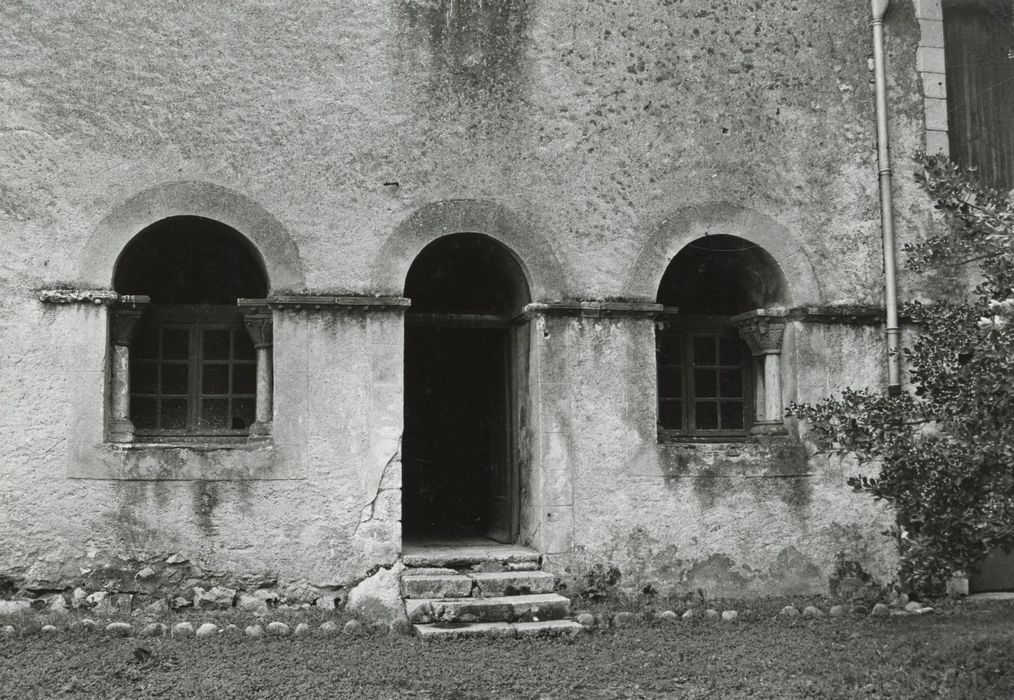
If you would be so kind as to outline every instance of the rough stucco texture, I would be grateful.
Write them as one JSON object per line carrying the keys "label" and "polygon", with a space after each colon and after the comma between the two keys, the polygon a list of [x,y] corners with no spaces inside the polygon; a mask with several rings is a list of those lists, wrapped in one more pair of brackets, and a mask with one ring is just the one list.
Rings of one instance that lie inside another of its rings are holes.
{"label": "rough stucco texture", "polygon": [[[294,241],[308,290],[373,293],[370,280],[379,252],[398,225],[426,204],[449,199],[494,200],[527,222],[563,263],[564,295],[581,299],[624,298],[626,273],[659,225],[687,206],[729,201],[780,223],[821,282],[819,298],[796,303],[879,303],[882,287],[868,21],[862,2],[582,0],[404,0],[130,4],[9,0],[0,9],[0,402],[0,569],[35,579],[56,579],[107,555],[133,560],[179,552],[212,570],[272,572],[282,579],[335,586],[395,560],[400,542],[401,317],[288,313],[276,318],[276,450],[290,449],[285,479],[211,482],[67,480],[71,450],[97,447],[104,390],[105,316],[99,307],[43,307],[31,290],[81,281],[80,261],[100,222],[137,193],[171,181],[209,182],[257,202]],[[874,542],[882,514],[844,491],[835,467],[807,458],[805,477],[750,479],[756,466],[709,477],[731,459],[725,452],[696,457],[686,473],[674,473],[654,435],[653,397],[650,323],[633,329],[557,320],[533,365],[533,412],[542,421],[533,435],[524,516],[530,539],[566,567],[605,557],[662,581],[731,581],[745,591],[776,580],[787,590],[821,589],[836,551],[870,546],[861,556],[879,576],[889,576],[889,558]],[[899,238],[904,242],[932,225],[930,210],[910,181],[908,159],[921,143],[921,96],[914,67],[917,28],[908,3],[897,3],[889,21],[890,90]],[[798,331],[790,355],[800,371],[785,377],[786,396],[812,400],[839,386],[880,383],[880,331],[827,326]]]}

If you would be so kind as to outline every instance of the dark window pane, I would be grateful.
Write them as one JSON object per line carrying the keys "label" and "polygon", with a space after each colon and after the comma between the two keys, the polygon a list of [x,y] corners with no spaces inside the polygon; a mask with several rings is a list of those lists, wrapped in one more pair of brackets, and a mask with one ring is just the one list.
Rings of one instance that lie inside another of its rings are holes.
{"label": "dark window pane", "polygon": [[678,400],[664,400],[660,402],[659,411],[659,420],[662,426],[668,429],[682,429],[683,425],[682,406],[682,402]]}
{"label": "dark window pane", "polygon": [[716,338],[712,337],[695,337],[693,340],[693,365],[712,365],[716,364],[716,349],[715,344]]}
{"label": "dark window pane", "polygon": [[229,413],[229,399],[203,399],[201,406],[201,427],[205,429],[212,429],[216,430],[227,429],[230,427]]}
{"label": "dark window pane", "polygon": [[716,370],[712,369],[698,369],[694,371],[694,396],[700,398],[717,397],[717,383]]}
{"label": "dark window pane", "polygon": [[745,423],[744,410],[744,402],[724,401],[721,404],[721,424],[723,429],[733,430],[742,429]]}
{"label": "dark window pane", "polygon": [[188,365],[182,364],[161,364],[161,393],[166,394],[185,395],[189,393],[189,369]]}
{"label": "dark window pane", "polygon": [[255,400],[252,398],[232,399],[232,415],[231,428],[236,429],[244,429],[248,428],[255,418]]}
{"label": "dark window pane", "polygon": [[659,373],[659,395],[663,398],[680,398],[682,394],[681,369],[677,367],[673,368],[660,367],[658,371]]}
{"label": "dark window pane", "polygon": [[189,329],[184,329],[173,328],[169,329],[164,329],[162,335],[162,359],[189,359],[189,343],[190,333]]}
{"label": "dark window pane", "polygon": [[153,394],[158,392],[158,365],[151,362],[138,362],[131,364],[130,373],[130,378],[131,392],[141,394]]}
{"label": "dark window pane", "polygon": [[156,359],[158,356],[158,331],[146,325],[142,325],[136,330],[131,347],[131,357],[138,359]]}
{"label": "dark window pane", "polygon": [[720,383],[720,396],[728,398],[741,398],[743,395],[743,370],[738,369],[724,369],[719,371]]}
{"label": "dark window pane", "polygon": [[228,329],[210,329],[203,332],[203,359],[221,360],[225,360],[229,359],[230,353],[230,341],[231,331]]}
{"label": "dark window pane", "polygon": [[245,329],[237,329],[232,331],[234,340],[233,355],[234,359],[255,359],[255,350],[251,339]]}
{"label": "dark window pane", "polygon": [[202,369],[202,394],[225,394],[229,393],[229,364],[205,364]]}
{"label": "dark window pane", "polygon": [[682,337],[678,335],[670,333],[666,333],[659,336],[658,353],[658,360],[659,364],[672,365],[677,365],[681,364],[682,354]]}
{"label": "dark window pane", "polygon": [[163,399],[161,403],[161,421],[160,428],[170,430],[181,430],[187,428],[188,400],[184,398],[178,399],[174,398],[172,399]]}
{"label": "dark window pane", "polygon": [[719,428],[718,419],[718,405],[714,402],[695,402],[695,427],[702,430],[715,429]]}
{"label": "dark window pane", "polygon": [[742,362],[742,351],[741,342],[738,338],[724,337],[719,339],[719,351],[721,364],[726,365],[740,365]]}
{"label": "dark window pane", "polygon": [[130,417],[136,429],[153,429],[157,427],[157,399],[153,398],[146,398],[132,397],[130,405]]}
{"label": "dark window pane", "polygon": [[238,364],[233,366],[233,381],[231,394],[254,394],[256,389],[256,369],[255,365],[249,364]]}

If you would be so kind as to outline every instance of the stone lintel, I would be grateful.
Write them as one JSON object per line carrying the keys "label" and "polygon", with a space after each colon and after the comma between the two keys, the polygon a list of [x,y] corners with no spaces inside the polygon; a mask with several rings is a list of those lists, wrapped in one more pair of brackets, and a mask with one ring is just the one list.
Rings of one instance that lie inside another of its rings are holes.
{"label": "stone lintel", "polygon": [[608,316],[615,317],[642,318],[652,318],[664,309],[661,304],[647,302],[598,301],[562,301],[558,302],[535,302],[527,304],[516,318],[529,320],[537,316],[565,316],[598,317]]}
{"label": "stone lintel", "polygon": [[789,309],[787,320],[834,324],[865,325],[878,325],[884,323],[886,318],[886,312],[882,306],[820,306],[800,307]]}
{"label": "stone lintel", "polygon": [[[323,310],[338,311],[364,311],[369,310],[403,312],[411,305],[411,300],[403,297],[383,296],[344,296],[322,295],[286,295],[269,297],[265,300],[258,300],[268,305],[272,309],[284,311],[319,311]],[[245,301],[259,301],[257,300],[240,300],[240,305]]]}

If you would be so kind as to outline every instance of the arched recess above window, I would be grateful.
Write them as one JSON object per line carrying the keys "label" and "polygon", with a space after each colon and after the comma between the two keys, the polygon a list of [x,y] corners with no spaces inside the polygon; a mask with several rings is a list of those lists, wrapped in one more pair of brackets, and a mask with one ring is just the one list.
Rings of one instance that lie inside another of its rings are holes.
{"label": "arched recess above window", "polygon": [[193,440],[232,440],[270,436],[271,316],[264,304],[239,304],[240,300],[262,300],[270,287],[259,252],[241,233],[219,222],[198,216],[173,216],[149,225],[126,244],[115,265],[113,282],[115,291],[132,301],[115,310],[112,321],[113,362],[112,366],[110,440],[116,442]]}
{"label": "arched recess above window", "polygon": [[[664,307],[656,325],[656,354],[658,378],[658,424],[660,437],[726,438],[781,431],[781,409],[772,421],[773,406],[781,401],[779,358],[783,313],[778,309],[787,299],[787,284],[774,258],[763,248],[743,238],[725,234],[702,237],[688,244],[672,259],[660,283],[656,301]],[[757,319],[764,319],[765,328],[779,328],[777,342],[770,337],[758,346]]]}

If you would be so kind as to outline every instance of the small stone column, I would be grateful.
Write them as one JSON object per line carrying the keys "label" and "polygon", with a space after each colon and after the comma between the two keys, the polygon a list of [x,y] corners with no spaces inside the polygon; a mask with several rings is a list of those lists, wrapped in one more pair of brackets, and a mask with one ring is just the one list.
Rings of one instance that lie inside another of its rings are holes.
{"label": "small stone column", "polygon": [[150,300],[148,296],[123,296],[118,299],[110,310],[110,334],[112,348],[110,370],[110,418],[108,424],[108,438],[111,443],[131,443],[134,438],[134,426],[130,418],[130,344],[138,322]]}
{"label": "small stone column", "polygon": [[782,309],[759,309],[735,316],[731,320],[738,330],[741,338],[746,342],[754,357],[755,422],[751,430],[752,434],[768,435],[785,433],[781,387],[780,366],[781,349],[784,332],[786,311]]}
{"label": "small stone column", "polygon": [[272,431],[273,408],[272,403],[272,347],[273,343],[272,312],[265,300],[239,299],[238,303],[247,330],[254,344],[256,355],[256,380],[255,421],[250,425],[249,436],[251,440],[264,440],[270,438]]}

